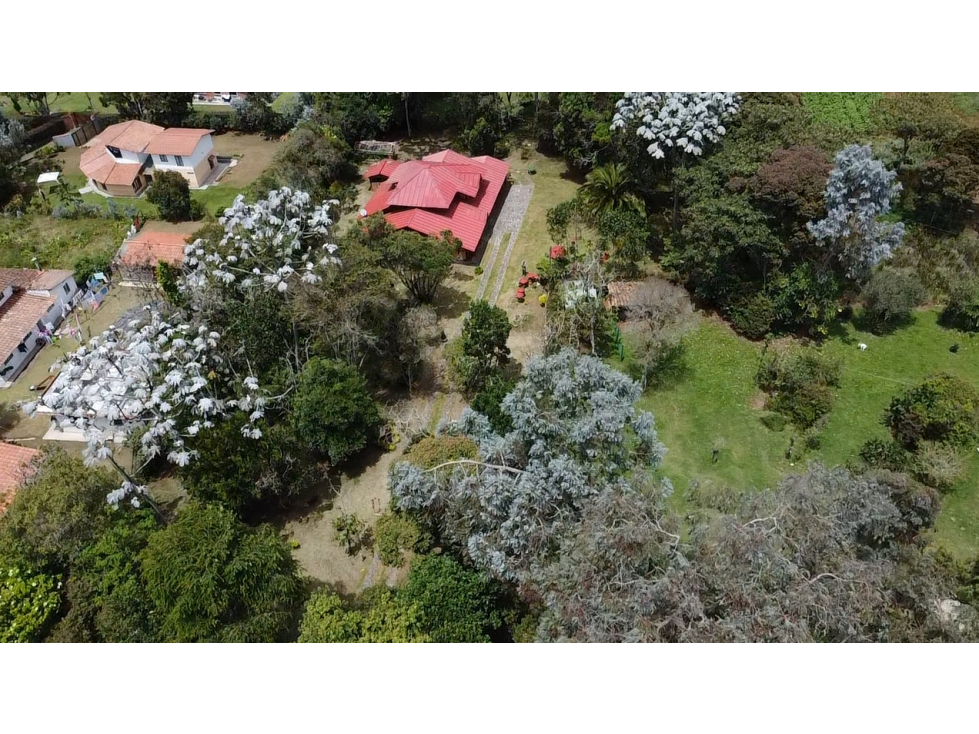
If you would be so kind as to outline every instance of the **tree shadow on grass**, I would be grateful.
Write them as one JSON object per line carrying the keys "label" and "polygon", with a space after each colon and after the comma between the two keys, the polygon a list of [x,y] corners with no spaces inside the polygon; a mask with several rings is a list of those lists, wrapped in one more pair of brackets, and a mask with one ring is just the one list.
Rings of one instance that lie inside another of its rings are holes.
{"label": "tree shadow on grass", "polygon": [[454,319],[459,317],[469,310],[470,303],[470,299],[467,294],[444,283],[439,289],[434,303],[433,304],[440,318],[449,319]]}

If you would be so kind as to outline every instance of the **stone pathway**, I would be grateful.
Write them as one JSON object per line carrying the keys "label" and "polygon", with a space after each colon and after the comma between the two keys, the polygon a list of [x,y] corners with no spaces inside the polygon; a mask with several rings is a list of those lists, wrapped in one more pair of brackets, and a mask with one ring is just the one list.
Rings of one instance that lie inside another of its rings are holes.
{"label": "stone pathway", "polygon": [[502,282],[525,215],[533,192],[533,183],[512,185],[495,224],[487,248],[487,252],[481,264],[484,270],[475,298],[480,299],[484,298],[493,271],[496,265],[502,241],[506,233],[510,234],[508,245],[499,267],[499,271],[493,297],[488,302],[495,303],[502,288]]}

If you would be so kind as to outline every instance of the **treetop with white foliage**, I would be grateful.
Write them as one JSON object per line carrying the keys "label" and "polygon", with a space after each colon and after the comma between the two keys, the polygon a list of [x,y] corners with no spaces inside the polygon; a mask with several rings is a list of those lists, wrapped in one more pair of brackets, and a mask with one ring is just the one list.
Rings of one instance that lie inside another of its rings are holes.
{"label": "treetop with white foliage", "polygon": [[285,292],[295,275],[308,284],[322,281],[317,271],[321,267],[338,263],[337,246],[331,242],[333,220],[330,215],[330,207],[338,202],[313,203],[308,193],[284,187],[270,192],[265,199],[249,205],[240,194],[219,222],[225,227],[225,234],[216,248],[199,239],[185,248],[183,289],[202,289],[213,283],[246,288],[263,286]]}
{"label": "treetop with white foliage", "polygon": [[673,153],[701,156],[707,144],[718,142],[727,132],[724,123],[739,111],[740,101],[737,93],[721,92],[695,93],[630,92],[617,102],[617,110],[612,123],[612,130],[623,129],[628,125],[638,122],[637,135],[650,142],[647,150],[655,159],[661,159]]}
{"label": "treetop with white foliage", "polygon": [[[219,350],[220,335],[203,323],[202,309],[187,313],[154,303],[69,355],[62,370],[41,401],[62,426],[71,425],[84,432],[86,440],[85,458],[89,464],[108,459],[121,471],[113,456],[116,441],[139,432],[142,455],[148,460],[164,453],[168,461],[178,466],[187,466],[196,456],[186,441],[237,411],[249,415],[241,435],[254,439],[262,437],[261,420],[270,397],[262,392],[254,374],[237,374]],[[217,247],[202,239],[186,248],[185,270],[176,283],[182,292],[197,296],[213,291],[212,285],[231,285],[238,288],[265,287],[284,293],[295,276],[309,283],[320,283],[318,268],[338,262],[335,245],[329,242],[332,222],[327,201],[314,207],[307,193],[282,188],[255,204],[246,204],[240,195],[221,221],[226,233]],[[127,474],[121,488],[107,497],[113,505],[134,492],[146,494]],[[21,406],[29,415],[38,412],[37,402]]]}
{"label": "treetop with white foliage", "polygon": [[894,249],[901,244],[905,231],[903,223],[887,223],[879,221],[879,217],[890,213],[892,201],[898,196],[902,187],[895,171],[889,171],[880,160],[874,159],[870,145],[851,145],[838,152],[825,190],[826,218],[808,223],[808,229],[817,240],[829,249],[830,254],[841,262],[850,278],[858,278],[864,275],[878,263],[890,257]]}
{"label": "treetop with white foliage", "polygon": [[459,421],[442,427],[445,434],[469,436],[479,447],[479,460],[460,459],[429,469],[402,461],[392,471],[392,492],[400,509],[431,515],[446,536],[466,547],[468,555],[479,566],[504,579],[518,580],[534,562],[547,555],[559,538],[573,532],[587,504],[603,492],[628,489],[627,475],[647,472],[659,465],[666,450],[657,438],[652,415],[634,409],[641,392],[637,384],[596,358],[565,350],[553,356],[536,358],[528,363],[525,377],[502,402],[502,408],[513,420],[513,430],[502,436],[495,434],[485,416],[467,409]]}

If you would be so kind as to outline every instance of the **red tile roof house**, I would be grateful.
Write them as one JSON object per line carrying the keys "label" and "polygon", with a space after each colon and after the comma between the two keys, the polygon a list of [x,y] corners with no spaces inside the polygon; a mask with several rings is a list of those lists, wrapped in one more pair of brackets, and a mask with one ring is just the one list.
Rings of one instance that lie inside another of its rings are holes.
{"label": "red tile roof house", "polygon": [[509,166],[506,162],[487,156],[468,158],[449,149],[413,161],[401,162],[390,160],[379,161],[368,168],[364,178],[380,182],[374,195],[365,207],[366,216],[382,211],[387,221],[397,229],[409,229],[425,235],[437,236],[447,229],[462,242],[462,248],[469,258],[479,249],[485,229],[509,174]]}
{"label": "red tile roof house", "polygon": [[156,171],[175,171],[184,177],[192,188],[201,188],[217,162],[213,147],[212,130],[204,129],[165,128],[140,121],[128,121],[107,127],[96,137],[87,143],[80,159],[80,168],[92,187],[108,196],[135,197],[143,193]]}
{"label": "red tile roof house", "polygon": [[187,235],[173,232],[156,232],[147,227],[123,243],[114,261],[115,269],[124,285],[144,285],[156,283],[156,266],[162,261],[177,267],[182,266]]}
{"label": "red tile roof house", "polygon": [[43,333],[48,330],[52,332],[58,327],[74,304],[79,290],[71,271],[56,270],[42,271],[27,269],[0,269],[0,381],[13,382],[27,366],[35,355],[47,341]]}
{"label": "red tile roof house", "polygon": [[13,500],[16,493],[23,483],[31,474],[41,453],[40,451],[0,441],[0,516],[2,516]]}

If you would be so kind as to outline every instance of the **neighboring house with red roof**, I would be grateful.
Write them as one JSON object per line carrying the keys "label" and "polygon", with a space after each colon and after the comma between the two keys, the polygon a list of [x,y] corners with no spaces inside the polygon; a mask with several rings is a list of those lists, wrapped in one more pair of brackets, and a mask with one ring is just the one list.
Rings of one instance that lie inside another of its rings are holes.
{"label": "neighboring house with red roof", "polygon": [[152,231],[151,227],[146,227],[131,238],[124,242],[115,259],[116,270],[124,284],[144,284],[156,282],[156,266],[162,261],[176,267],[182,266],[187,235],[178,233]]}
{"label": "neighboring house with red roof", "polygon": [[59,326],[76,301],[79,290],[71,271],[59,270],[40,271],[28,269],[0,269],[0,379],[10,382],[16,379],[34,356],[48,341],[48,337]]}
{"label": "neighboring house with red roof", "polygon": [[40,451],[0,441],[0,516],[2,516],[13,500],[16,493],[25,480],[29,477],[35,466],[35,460],[42,455]]}
{"label": "neighboring house with red roof", "polygon": [[447,230],[460,240],[464,251],[470,254],[477,252],[488,221],[509,174],[509,166],[506,162],[487,156],[468,158],[449,149],[417,160],[403,162],[384,160],[371,165],[364,178],[380,182],[374,195],[365,207],[366,216],[382,211],[387,221],[397,229],[409,229],[425,235],[436,236]]}
{"label": "neighboring house with red roof", "polygon": [[155,171],[175,171],[184,177],[192,188],[199,188],[205,182],[216,163],[211,134],[213,130],[203,129],[165,128],[140,121],[128,121],[109,126],[87,143],[80,159],[80,168],[92,186],[112,196],[132,197],[140,195],[151,182]]}

